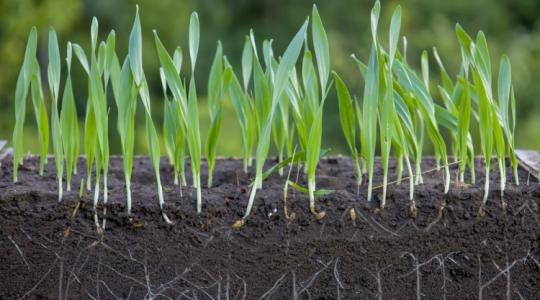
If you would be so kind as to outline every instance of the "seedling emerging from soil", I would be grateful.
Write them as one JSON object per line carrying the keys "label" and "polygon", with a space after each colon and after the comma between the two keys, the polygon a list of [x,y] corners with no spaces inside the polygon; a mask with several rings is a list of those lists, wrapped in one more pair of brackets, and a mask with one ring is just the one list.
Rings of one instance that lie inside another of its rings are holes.
{"label": "seedling emerging from soil", "polygon": [[[500,174],[500,191],[504,192],[506,184],[505,159],[509,157],[517,184],[519,184],[514,140],[515,122],[515,98],[511,80],[511,65],[507,56],[501,57],[496,87],[493,83],[491,61],[485,36],[480,31],[474,40],[457,24],[456,31],[462,54],[462,64],[454,82],[447,72],[437,51],[432,51],[442,80],[437,90],[442,102],[435,101],[430,89],[429,58],[425,50],[421,56],[421,72],[417,73],[406,61],[407,43],[403,37],[403,54],[398,50],[401,16],[401,8],[397,7],[391,19],[387,50],[379,40],[377,31],[381,7],[378,0],[371,11],[372,44],[367,65],[354,57],[364,81],[362,104],[352,98],[343,80],[334,71],[342,130],[354,162],[357,185],[361,184],[363,173],[368,175],[367,199],[371,201],[373,186],[376,151],[379,147],[383,174],[381,207],[385,207],[388,183],[390,155],[395,154],[398,185],[402,180],[405,168],[408,175],[411,207],[414,208],[414,185],[422,183],[421,165],[425,133],[433,146],[438,170],[443,167],[444,193],[448,192],[450,181],[448,150],[453,154],[455,164],[459,164],[456,182],[463,182],[467,166],[475,183],[474,149],[470,128],[479,127],[481,149],[485,163],[485,180],[484,205],[488,198],[491,157],[495,151]],[[224,101],[230,97],[241,129],[243,165],[245,173],[251,165],[255,145],[255,174],[245,214],[234,226],[240,227],[251,213],[257,191],[268,176],[277,170],[281,174],[284,167],[295,164],[307,174],[307,189],[290,180],[290,168],[284,191],[291,187],[309,196],[309,209],[319,219],[326,213],[315,210],[315,197],[325,195],[332,190],[316,190],[316,170],[321,156],[323,109],[331,84],[329,42],[317,9],[313,5],[310,43],[307,36],[309,19],[304,23],[280,58],[274,56],[271,39],[262,42],[262,57],[258,54],[253,31],[246,37],[242,54],[240,81],[218,43],[208,80],[208,106],[211,124],[204,148],[208,164],[208,188],[212,185]],[[67,76],[59,112],[61,69],[60,51],[55,30],[49,30],[47,79],[51,101],[51,116],[47,112],[42,88],[41,69],[36,57],[37,29],[31,30],[15,92],[15,126],[13,134],[13,180],[17,182],[17,170],[23,159],[23,132],[26,110],[26,99],[30,90],[39,135],[41,175],[47,160],[50,133],[52,138],[58,184],[58,198],[62,200],[64,168],[69,192],[79,153],[79,137],[77,113],[71,79],[71,63],[73,52],[89,77],[84,132],[84,152],[86,156],[86,189],[91,190],[91,175],[95,165],[94,211],[97,207],[100,191],[100,179],[103,175],[103,199],[107,205],[108,191],[109,142],[107,89],[110,78],[118,116],[117,128],[121,141],[127,197],[127,212],[131,213],[131,180],[133,168],[137,101],[139,96],[144,107],[146,138],[157,185],[160,209],[166,222],[171,223],[164,211],[164,198],[159,169],[160,157],[160,142],[152,117],[149,87],[143,70],[141,27],[138,8],[129,40],[128,56],[120,62],[115,51],[115,34],[112,30],[105,41],[98,42],[98,22],[94,17],[91,27],[91,50],[87,56],[79,45],[67,43]],[[175,184],[186,184],[184,164],[187,145],[196,196],[197,213],[202,212],[201,157],[201,143],[197,94],[194,74],[199,47],[200,27],[197,13],[192,13],[189,26],[189,52],[191,71],[188,85],[180,74],[183,58],[182,49],[178,47],[171,58],[154,30],[155,43],[161,67],[159,71],[165,100],[163,129],[165,150],[174,169]],[[276,165],[263,172],[272,139],[276,147],[279,160]],[[303,48],[301,70],[297,72],[296,65]],[[449,150],[441,130],[450,135]],[[292,151],[297,141],[302,151]],[[50,116],[52,133],[48,132]]]}
{"label": "seedling emerging from soil", "polygon": [[[91,27],[91,41],[90,64],[89,64],[86,56],[81,47],[77,45],[73,45],[75,53],[84,69],[88,75],[88,97],[85,127],[85,138],[84,142],[87,159],[87,188],[90,189],[92,164],[95,161],[94,206],[94,210],[96,210],[100,191],[100,179],[103,174],[103,196],[104,204],[108,203],[108,172],[109,162],[108,111],[107,97],[106,95],[110,72],[110,67],[115,45],[115,32],[111,31],[106,42],[101,42],[99,46],[97,56],[96,55],[98,24],[97,19],[94,17]],[[95,222],[98,227],[97,211],[95,213]],[[106,205],[104,212],[106,215]]]}
{"label": "seedling emerging from soil", "polygon": [[205,149],[208,166],[208,181],[207,185],[209,188],[212,186],[214,166],[215,168],[217,142],[221,129],[221,122],[222,108],[224,99],[223,68],[223,56],[221,43],[219,41],[210,72],[208,82],[208,94],[207,94],[209,114],[210,114],[210,128],[207,139]]}
{"label": "seedling emerging from soil", "polygon": [[501,59],[499,67],[498,88],[498,117],[504,132],[506,139],[506,144],[508,148],[509,156],[513,171],[516,185],[519,185],[519,178],[517,170],[518,168],[518,162],[515,150],[515,139],[514,135],[515,131],[516,113],[516,107],[514,91],[511,79],[511,64],[508,56],[503,55]]}
{"label": "seedling emerging from soil", "polygon": [[200,28],[198,14],[195,12],[191,15],[189,27],[189,49],[191,64],[191,76],[189,84],[188,95],[187,126],[187,134],[188,146],[190,154],[193,181],[193,185],[196,189],[197,195],[197,212],[201,214],[202,208],[201,189],[202,189],[200,177],[201,175],[201,141],[199,125],[199,119],[197,95],[194,74],[199,45],[200,35]]}
{"label": "seedling emerging from soil", "polygon": [[306,46],[302,63],[302,79],[300,84],[295,74],[293,74],[288,87],[288,93],[294,114],[294,118],[298,134],[299,141],[302,148],[306,152],[305,169],[307,175],[307,179],[310,211],[319,219],[324,217],[325,213],[316,211],[315,206],[315,200],[316,182],[315,177],[320,155],[322,135],[322,122],[324,105],[328,91],[328,84],[330,69],[330,61],[328,40],[320,17],[317,10],[316,6],[313,6],[312,15],[312,36],[317,69],[316,71],[313,59],[313,54],[308,48],[307,37],[306,40]]}
{"label": "seedling emerging from soil", "polygon": [[[249,82],[249,76],[244,78],[247,82],[243,89],[230,64],[225,60],[225,69],[223,77],[226,78],[223,83],[226,83],[225,89],[233,105],[233,107],[241,129],[242,141],[242,152],[244,173],[247,173],[248,168],[252,163],[252,152],[254,145],[256,129],[255,119],[253,111],[253,105],[247,90],[247,85]],[[252,53],[251,47],[247,38],[246,45],[250,47],[248,49],[244,48],[244,52],[248,52]],[[243,66],[245,63],[245,59],[246,55],[243,55]],[[242,72],[246,75],[246,70]]]}
{"label": "seedling emerging from soil", "polygon": [[128,58],[131,71],[135,85],[142,102],[145,109],[145,124],[148,150],[151,159],[155,174],[158,191],[159,205],[164,219],[168,224],[172,223],[164,211],[164,200],[159,167],[161,151],[160,150],[158,135],[152,119],[149,89],[143,69],[142,62],[142,40],[141,27],[138,10],[138,6],[137,5],[136,15],[132,30],[130,35],[128,53]]}
{"label": "seedling emerging from soil", "polygon": [[333,72],[334,80],[335,78],[337,97],[338,97],[339,113],[340,122],[342,130],[354,163],[356,178],[358,189],[362,181],[362,173],[359,162],[359,153],[357,145],[356,132],[356,117],[361,118],[361,116],[355,116],[355,104],[346,85],[337,73]]}
{"label": "seedling emerging from soil", "polygon": [[49,142],[49,122],[46,108],[41,90],[40,76],[40,72],[36,57],[37,43],[37,30],[34,26],[30,32],[21,69],[18,76],[15,93],[15,117],[16,121],[13,133],[13,164],[14,168],[13,173],[13,181],[17,182],[18,169],[19,165],[23,163],[23,133],[26,114],[26,103],[29,90],[32,85],[32,100],[36,122],[38,127],[40,150],[40,162],[39,173],[43,176],[44,167],[47,161],[48,148]]}
{"label": "seedling emerging from soil", "polygon": [[[482,151],[484,156],[485,164],[485,172],[484,203],[487,201],[489,190],[490,163],[493,150],[496,150],[500,174],[501,194],[505,192],[506,176],[505,160],[507,143],[510,144],[509,154],[512,162],[514,153],[513,147],[513,137],[515,113],[513,112],[515,106],[513,98],[511,98],[511,80],[509,70],[509,62],[503,57],[501,61],[500,71],[498,83],[499,93],[498,92],[499,103],[497,103],[492,91],[492,75],[490,58],[485,35],[480,31],[477,36],[476,41],[473,41],[460,25],[456,25],[456,33],[462,50],[463,60],[468,62],[468,67],[472,76],[472,86],[475,92],[475,99],[478,109],[478,118]],[[514,161],[512,164],[515,170]],[[512,116],[512,121],[510,118],[510,113]]]}
{"label": "seedling emerging from soil", "polygon": [[49,88],[51,95],[51,115],[52,113],[51,123],[53,150],[55,160],[57,181],[58,181],[58,196],[59,202],[62,200],[63,190],[62,182],[64,169],[64,158],[61,126],[60,123],[60,118],[58,110],[58,102],[61,73],[61,63],[58,42],[56,32],[51,28],[49,31],[48,51],[49,63],[47,71],[48,77]]}
{"label": "seedling emerging from soil", "polygon": [[80,139],[79,134],[79,124],[77,114],[76,107],[72,85],[71,76],[72,48],[72,44],[68,41],[66,62],[67,66],[67,76],[62,99],[62,108],[60,118],[60,125],[62,129],[62,136],[63,148],[66,166],[67,187],[67,191],[71,191],[72,175],[76,173],[76,165],[78,160]]}
{"label": "seedling emerging from soil", "polygon": [[135,115],[136,111],[138,90],[134,82],[130,67],[129,60],[125,59],[121,69],[118,60],[115,55],[111,69],[111,78],[115,100],[118,112],[117,124],[117,128],[120,138],[123,160],[123,168],[126,187],[127,203],[127,213],[131,215],[131,178],[133,167],[133,158],[135,131]]}
{"label": "seedling emerging from soil", "polygon": [[194,78],[194,74],[199,42],[199,22],[197,14],[193,13],[190,20],[189,43],[189,50],[191,62],[191,76],[188,91],[182,82],[173,60],[170,56],[160,40],[155,30],[154,32],[155,42],[158,55],[167,84],[173,95],[174,101],[179,104],[181,120],[186,129],[186,137],[190,156],[193,181],[193,185],[196,189],[197,195],[197,210],[199,214],[202,211],[201,186],[200,178],[201,170],[200,166],[201,162],[201,142],[199,126],[199,121],[197,97]]}
{"label": "seedling emerging from soil", "polygon": [[373,175],[376,143],[378,106],[379,98],[379,66],[376,48],[377,42],[376,29],[380,12],[380,3],[377,1],[371,12],[371,25],[373,44],[370,53],[369,61],[365,77],[365,81],[363,101],[361,133],[362,156],[367,165],[368,175],[368,185],[367,198],[370,202],[372,195]]}
{"label": "seedling emerging from soil", "polygon": [[262,187],[263,175],[263,167],[268,155],[270,143],[270,138],[274,114],[278,104],[281,95],[289,78],[290,74],[294,67],[300,53],[305,36],[308,24],[307,20],[297,33],[287,48],[276,70],[274,84],[271,94],[270,110],[269,114],[262,123],[262,130],[259,139],[256,152],[256,175],[252,186],[247,208],[243,218],[244,221],[249,215],[251,211],[257,190]]}
{"label": "seedling emerging from soil", "polygon": [[[160,76],[163,92],[165,98],[164,107],[164,121],[163,130],[165,147],[170,161],[174,169],[174,182],[177,186],[181,182],[182,185],[186,185],[185,168],[186,129],[185,124],[182,120],[183,120],[181,108],[179,101],[171,101],[168,96],[167,89],[167,80],[163,68],[160,68]],[[174,66],[177,74],[180,74],[182,64],[183,56],[181,48],[179,46],[175,51],[173,57]]]}
{"label": "seedling emerging from soil", "polygon": [[[445,107],[449,114],[444,117],[446,126],[451,136],[451,147],[455,160],[459,163],[458,182],[463,183],[466,168],[468,165],[471,173],[471,180],[474,184],[475,179],[474,158],[474,148],[469,131],[470,122],[472,111],[471,97],[469,84],[465,78],[465,74],[461,74],[458,78],[455,85],[451,80],[435,47],[433,53],[439,67],[442,84],[439,88],[440,95]],[[439,120],[446,113],[442,110],[439,110]],[[468,66],[464,66],[464,61],[461,67],[462,72]]]}

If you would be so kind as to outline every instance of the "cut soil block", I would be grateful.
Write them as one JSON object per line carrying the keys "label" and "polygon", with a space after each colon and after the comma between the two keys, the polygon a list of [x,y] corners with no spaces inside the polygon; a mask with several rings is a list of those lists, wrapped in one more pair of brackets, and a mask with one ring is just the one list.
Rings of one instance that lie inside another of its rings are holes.
{"label": "cut soil block", "polygon": [[[101,233],[96,230],[92,206],[94,191],[87,191],[79,199],[79,188],[85,168],[83,158],[79,162],[79,175],[74,178],[73,191],[64,193],[64,201],[58,204],[54,164],[50,158],[44,177],[38,175],[38,157],[27,157],[20,169],[19,183],[13,184],[11,158],[7,157],[0,164],[0,299],[349,299],[538,299],[540,292],[540,184],[526,170],[520,169],[520,186],[514,185],[512,171],[509,167],[507,190],[501,199],[497,170],[493,170],[490,195],[486,206],[482,209],[483,177],[481,161],[477,164],[477,182],[473,186],[455,183],[456,165],[452,166],[452,182],[449,194],[443,194],[443,171],[433,171],[424,175],[424,183],[415,187],[416,208],[412,210],[408,195],[408,180],[388,186],[387,208],[379,209],[380,188],[374,189],[374,199],[368,203],[365,198],[367,185],[363,184],[357,193],[353,164],[350,158],[322,158],[317,177],[318,188],[333,189],[334,193],[317,199],[317,209],[326,211],[326,217],[318,221],[309,211],[307,197],[291,189],[288,194],[287,207],[294,219],[285,219],[283,195],[285,178],[275,174],[266,181],[256,197],[253,213],[242,228],[234,229],[231,225],[243,215],[249,194],[251,174],[243,174],[241,160],[229,159],[218,160],[212,189],[203,189],[203,213],[197,216],[194,188],[174,186],[171,168],[163,158],[161,170],[165,192],[166,212],[175,225],[167,225],[161,217],[152,167],[149,158],[137,157],[134,162],[133,187],[133,220],[126,215],[125,190],[121,158],[113,157],[110,164],[107,228]],[[293,169],[291,179],[305,185],[304,174]],[[423,164],[424,172],[435,168],[434,159],[426,159]],[[381,169],[376,171],[375,186],[381,184]],[[395,180],[395,164],[390,165],[391,181]],[[101,195],[98,210],[101,221],[103,208]]]}

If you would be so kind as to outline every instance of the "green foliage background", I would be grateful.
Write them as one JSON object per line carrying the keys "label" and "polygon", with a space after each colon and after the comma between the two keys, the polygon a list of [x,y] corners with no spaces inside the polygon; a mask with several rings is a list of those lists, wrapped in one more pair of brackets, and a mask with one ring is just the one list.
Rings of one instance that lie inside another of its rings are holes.
{"label": "green foliage background", "polygon": [[[38,27],[40,39],[38,53],[42,69],[46,71],[47,55],[47,28],[52,25],[58,32],[61,48],[61,56],[65,57],[65,43],[70,40],[89,48],[90,23],[93,16],[99,18],[100,38],[104,39],[109,30],[114,29],[117,34],[117,50],[120,56],[126,55],[130,27],[135,13],[135,3],[140,5],[143,30],[145,70],[153,93],[152,104],[156,125],[161,128],[162,99],[158,70],[158,60],[152,36],[152,29],[156,29],[167,48],[171,51],[177,45],[181,45],[187,55],[187,42],[189,15],[196,9],[201,21],[201,45],[196,74],[200,96],[201,127],[205,136],[209,121],[205,100],[206,79],[218,40],[222,40],[224,51],[239,73],[240,57],[245,35],[253,28],[259,43],[264,39],[274,39],[275,54],[280,54],[311,11],[311,4],[316,3],[329,36],[332,67],[339,73],[355,95],[360,95],[364,84],[350,56],[352,52],[365,61],[370,47],[369,14],[373,1],[347,0],[332,1],[316,0],[238,0],[234,1],[198,0],[155,0],[126,1],[91,0],[0,0],[0,139],[9,139],[13,130],[15,81],[23,58],[25,43],[32,24]],[[517,148],[540,149],[540,100],[537,96],[540,69],[540,0],[416,0],[400,1],[382,0],[381,32],[387,32],[391,14],[396,5],[402,4],[402,32],[409,41],[408,60],[415,66],[419,66],[420,51],[436,46],[451,75],[456,72],[460,61],[459,47],[453,31],[457,21],[472,35],[481,29],[486,33],[496,73],[500,54],[507,53],[511,59],[517,100]],[[333,90],[327,102],[324,126],[323,147],[332,147],[335,153],[348,153],[339,125],[336,96]],[[225,104],[222,133],[218,147],[218,155],[240,155],[241,136],[230,102]],[[86,76],[78,64],[74,62],[73,77],[75,94],[81,121],[83,115],[87,92]],[[31,120],[26,122],[25,144],[29,152],[37,152],[37,133]],[[136,153],[146,152],[144,130],[137,130]],[[120,145],[115,130],[111,130],[111,152],[120,154]],[[115,128],[115,107],[111,101],[111,128]],[[139,129],[144,125],[142,107],[138,109]],[[436,78],[438,72],[431,58],[431,75]],[[185,73],[189,74],[189,64],[184,64]],[[63,67],[63,82],[67,70]],[[431,92],[436,91],[435,81]]]}

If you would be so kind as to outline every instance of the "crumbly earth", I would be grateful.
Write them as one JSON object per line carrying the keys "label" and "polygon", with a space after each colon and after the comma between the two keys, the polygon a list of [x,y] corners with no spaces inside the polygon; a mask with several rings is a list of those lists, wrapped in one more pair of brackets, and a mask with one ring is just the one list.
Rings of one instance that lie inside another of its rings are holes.
{"label": "crumbly earth", "polygon": [[[374,200],[369,203],[365,199],[367,183],[361,184],[358,195],[352,161],[348,158],[325,158],[321,160],[317,180],[318,188],[335,189],[334,193],[317,199],[317,209],[326,211],[326,217],[318,221],[308,210],[308,198],[290,188],[286,205],[294,220],[285,219],[283,193],[285,178],[272,174],[257,194],[253,212],[243,227],[234,230],[231,225],[242,216],[247,203],[251,174],[243,174],[241,160],[222,159],[217,162],[213,188],[202,190],[203,212],[197,216],[193,188],[174,186],[171,168],[163,159],[161,169],[164,186],[167,216],[175,223],[168,226],[161,217],[151,163],[147,158],[137,157],[134,164],[133,187],[133,220],[126,215],[125,192],[121,158],[113,157],[110,162],[107,225],[102,234],[96,229],[92,207],[93,191],[79,198],[80,175],[75,177],[73,191],[65,193],[63,202],[58,203],[54,164],[51,158],[43,178],[38,175],[38,158],[28,156],[20,170],[19,183],[12,183],[12,165],[9,159],[3,160],[0,170],[0,299],[364,299],[535,299],[540,295],[540,219],[539,208],[540,184],[522,169],[519,174],[521,186],[514,185],[512,171],[508,169],[509,184],[502,200],[500,194],[497,170],[493,170],[490,196],[485,208],[481,208],[483,192],[483,171],[479,160],[476,185],[456,185],[453,177],[449,194],[443,194],[443,172],[433,171],[424,175],[424,183],[415,187],[416,211],[412,210],[408,195],[408,181],[389,185],[386,209],[378,209],[382,188],[376,188]],[[422,170],[434,169],[434,160],[425,159]],[[378,186],[383,178],[378,169],[374,186]],[[79,174],[84,175],[84,159],[79,160]],[[396,179],[393,162],[390,167],[390,181]],[[300,170],[298,183],[305,183],[304,172]],[[98,211],[101,221],[103,205],[101,196]],[[292,179],[296,180],[297,172],[293,168]],[[349,210],[355,207],[355,217]]]}

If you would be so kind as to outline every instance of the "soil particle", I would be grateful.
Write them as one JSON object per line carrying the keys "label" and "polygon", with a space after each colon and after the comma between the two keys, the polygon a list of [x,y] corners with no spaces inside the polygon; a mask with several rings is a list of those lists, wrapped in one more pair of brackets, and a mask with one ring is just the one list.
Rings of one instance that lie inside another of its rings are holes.
{"label": "soil particle", "polygon": [[[161,168],[167,213],[175,225],[167,225],[161,217],[151,162],[145,157],[136,157],[133,178],[133,216],[126,216],[125,191],[121,158],[112,157],[110,164],[107,228],[101,235],[94,226],[93,192],[86,191],[80,200],[78,193],[85,167],[83,159],[79,161],[80,174],[74,177],[73,191],[64,193],[64,201],[58,204],[54,164],[50,159],[43,177],[38,175],[38,158],[28,156],[20,170],[18,183],[12,184],[12,164],[7,158],[0,164],[0,299],[144,299],[470,299],[537,298],[540,293],[540,216],[538,210],[540,186],[535,180],[518,186],[509,181],[502,200],[499,188],[497,169],[492,172],[492,190],[486,206],[482,207],[483,179],[478,173],[475,185],[456,185],[453,177],[449,194],[444,195],[442,171],[423,174],[424,183],[415,187],[414,206],[409,199],[407,174],[401,183],[388,186],[386,208],[379,209],[381,189],[375,189],[372,202],[365,201],[366,185],[362,185],[358,195],[353,165],[349,158],[337,157],[321,159],[317,182],[318,188],[335,189],[334,193],[317,199],[317,209],[326,212],[326,217],[318,221],[309,211],[307,197],[290,188],[287,200],[289,219],[284,216],[283,187],[286,179],[276,174],[263,183],[263,189],[258,192],[252,214],[241,228],[235,230],[230,226],[243,215],[249,194],[251,173],[243,173],[241,160],[223,159],[217,161],[213,187],[203,189],[203,212],[198,216],[195,205],[195,190],[189,186],[175,186],[171,167],[163,160]],[[424,170],[434,169],[435,161],[427,158],[422,166]],[[374,186],[381,185],[382,175],[377,168]],[[394,162],[390,166],[390,183],[396,179]],[[529,175],[520,169],[520,181],[526,183]],[[305,185],[305,178],[300,171],[299,184]],[[101,219],[103,205],[100,201],[97,209]],[[512,170],[508,168],[509,178],[513,178]]]}

